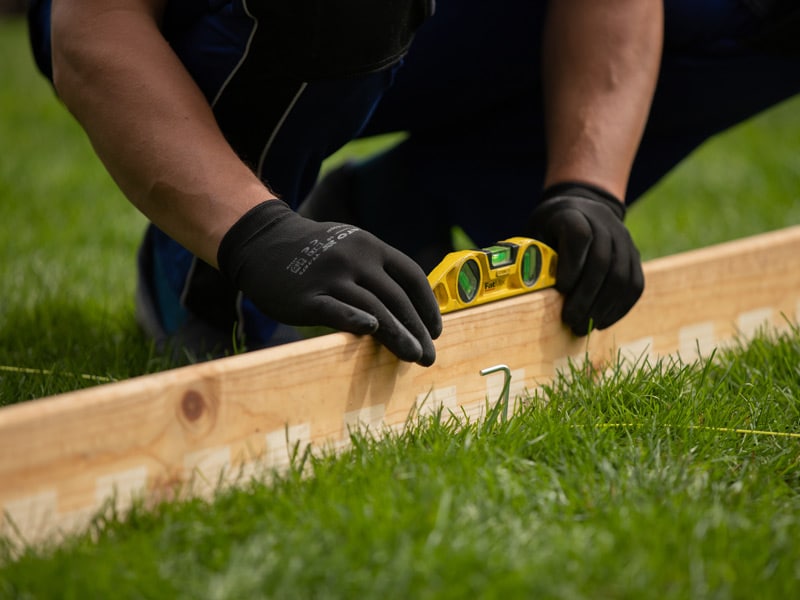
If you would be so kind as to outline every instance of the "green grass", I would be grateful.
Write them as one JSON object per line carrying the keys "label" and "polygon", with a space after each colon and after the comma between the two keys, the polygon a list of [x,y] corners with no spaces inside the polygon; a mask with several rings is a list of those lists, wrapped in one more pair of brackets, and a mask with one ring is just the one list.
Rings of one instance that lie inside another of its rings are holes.
{"label": "green grass", "polygon": [[[126,519],[105,511],[90,530],[60,543],[31,548],[13,559],[0,539],[0,598],[167,598],[350,597],[787,598],[800,592],[800,440],[791,436],[800,430],[800,330],[777,336],[766,335],[702,363],[659,362],[600,374],[575,368],[539,394],[507,424],[488,420],[470,423],[454,417],[412,420],[402,433],[353,434],[353,449],[343,454],[299,455],[288,472],[221,492],[214,499],[136,508]],[[169,367],[138,331],[133,318],[134,256],[145,222],[117,191],[81,132],[33,68],[20,21],[0,21],[0,206],[0,366],[19,370],[0,370],[0,406],[95,384],[81,373],[119,379]],[[800,101],[794,100],[709,142],[630,211],[628,223],[644,256],[648,258],[800,223]],[[343,155],[370,152],[374,144],[351,145]]]}
{"label": "green grass", "polygon": [[48,83],[36,72],[20,20],[0,21],[0,71],[4,80],[0,92],[0,200],[3,209],[0,221],[0,288],[0,367],[55,371],[56,376],[0,370],[0,406],[94,384],[92,380],[73,376],[84,373],[120,379],[165,368],[170,363],[155,356],[133,319],[134,257],[146,220],[126,201],[103,169],[80,128],[56,99]]}
{"label": "green grass", "polygon": [[657,257],[793,225],[800,222],[800,99],[794,98],[747,122],[710,140],[645,195],[629,211],[627,224],[645,259]]}
{"label": "green grass", "polygon": [[466,424],[456,416],[411,421],[404,432],[379,436],[353,435],[353,449],[344,455],[297,456],[291,470],[267,484],[256,480],[239,491],[222,491],[212,504],[196,501],[136,510],[126,522],[99,519],[96,539],[88,534],[50,550],[31,551],[0,573],[0,596],[81,598],[98,597],[279,598],[465,598],[469,597],[628,598],[788,598],[800,591],[800,447],[797,439],[768,434],[743,434],[713,429],[739,427],[777,434],[800,431],[800,331],[791,335],[759,340],[704,366],[664,362],[600,374],[577,370],[554,382],[507,424],[494,419]]}

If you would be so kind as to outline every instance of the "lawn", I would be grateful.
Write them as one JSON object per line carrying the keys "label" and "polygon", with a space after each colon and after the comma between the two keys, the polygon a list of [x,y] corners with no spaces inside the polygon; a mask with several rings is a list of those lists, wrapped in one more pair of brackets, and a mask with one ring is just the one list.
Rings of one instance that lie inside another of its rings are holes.
{"label": "lawn", "polygon": [[[489,420],[467,423],[453,415],[411,421],[402,433],[353,434],[353,449],[337,456],[298,454],[290,471],[219,493],[212,502],[192,501],[136,509],[125,518],[101,513],[92,529],[57,546],[31,548],[13,559],[0,540],[0,598],[109,598],[409,597],[708,598],[795,597],[800,585],[800,330],[781,335],[769,333],[702,363],[657,362],[600,374],[576,370],[563,375],[505,424]],[[0,406],[170,367],[135,327],[133,316],[135,253],[145,222],[114,187],[81,132],[32,66],[20,21],[0,21],[0,204],[3,208],[0,224]],[[646,259],[800,223],[800,102],[794,100],[709,142],[630,211],[628,224]]]}
{"label": "lawn", "polygon": [[[95,380],[73,376],[87,370],[87,374],[118,379],[163,368],[164,362],[153,356],[148,345],[133,320],[134,256],[145,221],[119,192],[94,155],[88,141],[62,105],[56,99],[47,83],[34,69],[21,21],[0,21],[0,145],[0,204],[3,208],[0,223],[0,283],[3,293],[0,303],[0,368],[0,405],[95,384]],[[39,370],[56,371],[53,375],[34,372]]]}

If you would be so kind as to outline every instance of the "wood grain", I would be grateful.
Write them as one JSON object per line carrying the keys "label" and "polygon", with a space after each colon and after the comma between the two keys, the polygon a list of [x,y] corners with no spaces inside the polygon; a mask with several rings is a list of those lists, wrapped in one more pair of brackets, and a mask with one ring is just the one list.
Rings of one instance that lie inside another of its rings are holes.
{"label": "wood grain", "polygon": [[437,343],[438,361],[430,369],[400,362],[370,339],[341,333],[75,392],[0,409],[0,534],[33,542],[81,526],[114,494],[121,509],[135,495],[157,498],[210,491],[224,475],[286,466],[293,444],[338,447],[347,445],[349,426],[401,427],[415,407],[423,413],[441,405],[477,416],[502,388],[502,374],[481,377],[480,370],[503,362],[512,370],[512,396],[547,383],[568,359],[612,360],[618,352],[633,359],[679,353],[689,361],[740,334],[749,336],[761,324],[783,329],[800,317],[800,226],[787,229],[649,262],[645,266],[646,292],[633,311],[615,326],[582,339],[573,337],[560,322],[561,298],[554,290],[547,290],[446,315],[444,331]]}

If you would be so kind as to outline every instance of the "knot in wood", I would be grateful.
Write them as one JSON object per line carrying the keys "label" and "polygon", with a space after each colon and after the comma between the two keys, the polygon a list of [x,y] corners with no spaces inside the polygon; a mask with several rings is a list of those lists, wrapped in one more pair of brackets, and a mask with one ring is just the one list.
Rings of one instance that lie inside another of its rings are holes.
{"label": "knot in wood", "polygon": [[206,409],[205,401],[202,395],[195,390],[188,390],[185,394],[182,400],[181,405],[184,416],[190,422],[194,422],[201,418]]}

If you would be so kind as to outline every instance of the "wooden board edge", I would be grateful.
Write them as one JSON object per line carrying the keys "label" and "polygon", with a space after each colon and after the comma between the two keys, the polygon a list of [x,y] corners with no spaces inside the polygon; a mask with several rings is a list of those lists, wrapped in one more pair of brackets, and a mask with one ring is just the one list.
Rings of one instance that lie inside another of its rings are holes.
{"label": "wooden board edge", "polygon": [[106,385],[0,409],[0,534],[31,542],[82,526],[114,494],[122,505],[135,496],[162,497],[194,479],[194,493],[207,493],[224,473],[247,473],[286,466],[293,444],[339,447],[346,445],[350,426],[402,427],[413,408],[423,413],[444,406],[478,418],[502,388],[502,374],[482,377],[479,370],[498,364],[507,364],[512,374],[512,398],[547,382],[570,360],[606,360],[621,353],[633,360],[675,354],[691,360],[738,336],[748,336],[764,325],[781,328],[800,318],[800,227],[795,227],[647,262],[645,266],[647,288],[638,305],[616,326],[577,340],[559,323],[560,297],[553,289],[446,315],[444,333],[437,343],[438,363],[429,369],[400,362],[370,339],[337,334]]}

